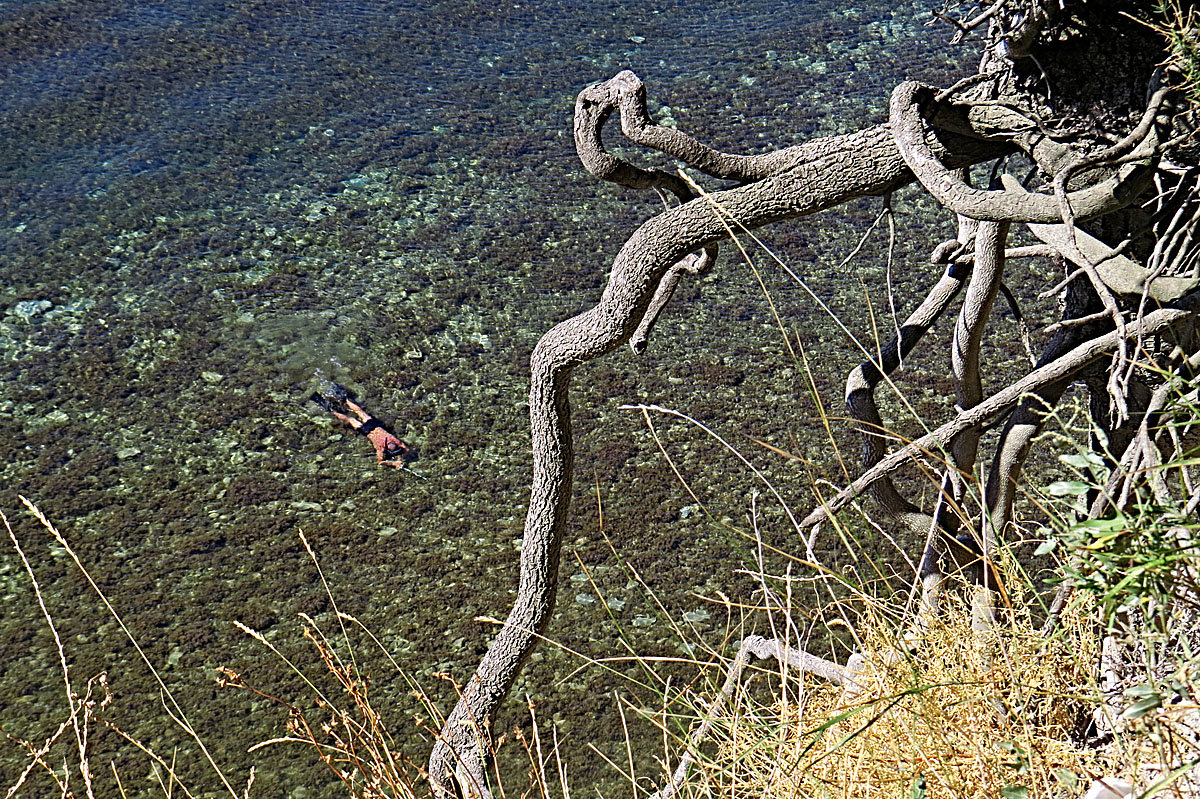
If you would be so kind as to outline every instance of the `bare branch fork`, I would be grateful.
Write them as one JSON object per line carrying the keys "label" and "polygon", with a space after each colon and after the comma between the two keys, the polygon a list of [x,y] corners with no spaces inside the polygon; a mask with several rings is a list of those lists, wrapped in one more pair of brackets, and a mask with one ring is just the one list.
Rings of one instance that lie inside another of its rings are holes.
{"label": "bare branch fork", "polygon": [[691,769],[698,761],[697,750],[709,735],[713,725],[740,684],[742,675],[752,659],[773,659],[801,674],[809,673],[845,688],[846,694],[853,695],[861,692],[859,681],[865,663],[860,655],[852,655],[845,667],[786,645],[777,640],[751,634],[744,639],[728,668],[726,679],[701,722],[689,735],[689,745],[672,774],[671,780],[649,799],[671,799],[683,786]]}

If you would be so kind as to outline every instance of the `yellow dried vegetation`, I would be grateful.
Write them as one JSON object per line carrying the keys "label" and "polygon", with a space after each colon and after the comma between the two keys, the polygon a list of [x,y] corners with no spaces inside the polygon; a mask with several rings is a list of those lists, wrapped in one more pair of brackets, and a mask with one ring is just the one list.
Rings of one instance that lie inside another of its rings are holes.
{"label": "yellow dried vegetation", "polygon": [[910,797],[1076,797],[1095,779],[1122,773],[1110,757],[1087,746],[1083,738],[1096,705],[1095,665],[1098,659],[1097,617],[1090,602],[1068,607],[1054,636],[1044,637],[1020,600],[1013,603],[982,636],[971,628],[970,608],[954,606],[950,599],[938,624],[899,636],[893,621],[868,608],[859,619],[858,634],[866,661],[857,691],[829,684],[814,677],[779,673],[786,684],[772,694],[790,699],[756,706],[750,686],[742,690],[718,737],[722,738],[702,780],[692,780],[693,788],[733,796],[864,799]]}

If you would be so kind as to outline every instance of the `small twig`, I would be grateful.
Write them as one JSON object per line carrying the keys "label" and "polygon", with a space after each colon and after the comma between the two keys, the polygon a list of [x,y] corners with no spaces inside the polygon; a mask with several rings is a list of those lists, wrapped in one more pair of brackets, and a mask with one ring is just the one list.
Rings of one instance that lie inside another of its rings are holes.
{"label": "small twig", "polygon": [[1045,327],[1042,332],[1048,334],[1054,333],[1060,330],[1076,327],[1109,318],[1110,314],[1108,310],[1102,310],[1084,316],[1064,319]]}

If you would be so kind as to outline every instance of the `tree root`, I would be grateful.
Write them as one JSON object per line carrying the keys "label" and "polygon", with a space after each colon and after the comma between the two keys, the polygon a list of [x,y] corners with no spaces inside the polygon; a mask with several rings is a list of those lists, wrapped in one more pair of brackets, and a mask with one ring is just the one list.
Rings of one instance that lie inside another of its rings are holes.
{"label": "tree root", "polygon": [[[1004,247],[1009,228],[1007,223],[981,222],[975,237],[975,266],[955,327],[951,348],[951,371],[956,381],[957,405],[960,411],[974,407],[984,398],[980,370],[980,351],[986,326],[1003,277],[1004,263]],[[961,502],[965,491],[960,481],[973,474],[978,454],[980,427],[976,426],[964,430],[952,439],[949,446],[954,466],[951,475],[960,479],[955,486],[955,500]]]}
{"label": "tree root", "polygon": [[[926,141],[930,133],[920,103],[932,101],[933,88],[914,82],[904,82],[893,90],[890,106],[890,124],[898,146],[906,163],[927,191],[949,210],[982,221],[1049,224],[1063,222],[1058,197],[1040,194],[1015,194],[1006,190],[981,190],[973,188],[955,174],[953,168],[941,162]],[[1068,195],[1067,200],[1078,221],[1110,213],[1131,203],[1148,186],[1154,171],[1152,163],[1124,165],[1107,179]],[[1146,153],[1143,158],[1150,162],[1152,153]]]}
{"label": "tree root", "polygon": [[[879,414],[874,392],[880,382],[893,373],[945,311],[960,291],[971,273],[968,268],[955,264],[949,267],[919,306],[905,320],[900,329],[900,335],[892,340],[882,351],[879,364],[865,360],[848,375],[845,392],[847,408],[862,439],[862,461],[864,468],[874,467],[884,456],[886,451],[885,427]],[[900,495],[888,476],[871,486],[871,494],[890,517],[900,520],[909,528],[927,531],[932,520],[915,505]]]}

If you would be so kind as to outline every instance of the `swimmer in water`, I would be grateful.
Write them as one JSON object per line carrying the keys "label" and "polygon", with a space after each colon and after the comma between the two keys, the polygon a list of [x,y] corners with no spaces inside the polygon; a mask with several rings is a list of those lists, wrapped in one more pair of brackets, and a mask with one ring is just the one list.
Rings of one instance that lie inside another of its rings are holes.
{"label": "swimmer in water", "polygon": [[[406,468],[409,463],[417,459],[417,450],[399,439],[388,427],[358,404],[353,393],[334,382],[332,395],[323,395],[313,392],[310,399],[369,440],[374,447],[378,463],[396,468]],[[345,409],[348,413],[343,413],[339,408]]]}

